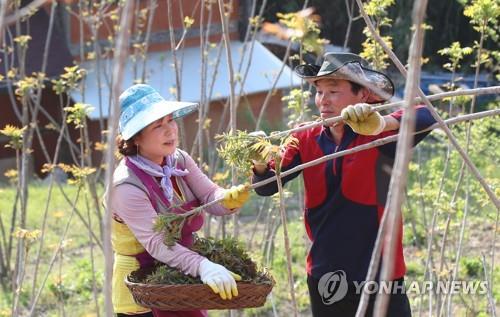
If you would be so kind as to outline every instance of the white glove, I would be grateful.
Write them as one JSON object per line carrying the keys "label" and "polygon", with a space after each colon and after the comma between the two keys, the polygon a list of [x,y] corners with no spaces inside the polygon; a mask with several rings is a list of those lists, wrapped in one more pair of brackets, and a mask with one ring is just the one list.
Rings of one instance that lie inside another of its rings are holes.
{"label": "white glove", "polygon": [[214,293],[219,294],[223,300],[228,299],[232,299],[233,296],[238,296],[238,292],[236,282],[236,280],[241,280],[241,276],[230,271],[225,268],[224,266],[214,263],[207,259],[204,259],[200,264],[198,270],[199,275],[202,281],[206,284],[212,289]]}

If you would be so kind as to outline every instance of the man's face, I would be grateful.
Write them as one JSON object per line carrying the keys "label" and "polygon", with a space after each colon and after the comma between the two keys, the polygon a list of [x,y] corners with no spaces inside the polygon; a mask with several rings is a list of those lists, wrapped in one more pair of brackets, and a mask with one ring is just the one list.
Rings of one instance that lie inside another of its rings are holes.
{"label": "man's face", "polygon": [[346,80],[336,79],[321,79],[316,82],[316,88],[315,103],[320,113],[322,119],[339,116],[342,110],[349,105],[365,102],[366,100],[367,90],[363,88],[355,94],[352,91],[350,82]]}

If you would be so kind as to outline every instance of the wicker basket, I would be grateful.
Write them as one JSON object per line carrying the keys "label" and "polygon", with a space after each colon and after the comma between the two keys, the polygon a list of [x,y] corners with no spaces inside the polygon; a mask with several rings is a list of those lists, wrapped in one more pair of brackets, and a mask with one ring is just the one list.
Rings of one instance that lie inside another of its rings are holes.
{"label": "wicker basket", "polygon": [[263,306],[267,297],[274,285],[274,280],[269,284],[255,284],[244,282],[237,282],[238,290],[239,295],[231,300],[223,300],[216,294],[206,284],[184,284],[180,285],[148,284],[131,282],[129,278],[133,276],[133,280],[141,280],[141,277],[149,274],[153,269],[140,269],[131,273],[124,281],[131,292],[137,304],[146,307],[173,311],[223,309],[237,309]]}

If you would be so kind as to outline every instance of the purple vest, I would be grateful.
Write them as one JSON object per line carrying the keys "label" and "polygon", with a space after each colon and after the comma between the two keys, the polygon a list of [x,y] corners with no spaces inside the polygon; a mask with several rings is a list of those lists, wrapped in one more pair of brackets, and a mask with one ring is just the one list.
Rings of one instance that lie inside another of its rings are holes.
{"label": "purple vest", "polygon": [[[149,175],[139,168],[126,158],[125,159],[126,166],[132,170],[146,188],[148,197],[153,207],[157,213],[160,213],[160,208],[157,199],[160,199],[162,204],[168,208],[170,204],[164,195],[158,183],[153,176]],[[204,220],[203,214],[197,214],[188,218],[183,227],[181,233],[181,239],[179,243],[184,246],[189,248],[193,243],[193,233],[197,231],[202,227]],[[152,309],[153,315],[156,317],[182,317],[204,317],[208,316],[207,311],[181,311],[177,312],[171,311],[161,311],[156,309]],[[200,202],[196,199],[183,204],[179,207],[173,208],[169,211],[179,214],[181,214],[200,206]],[[134,256],[138,261],[141,268],[148,267],[153,265],[154,259],[147,251],[141,253]]]}

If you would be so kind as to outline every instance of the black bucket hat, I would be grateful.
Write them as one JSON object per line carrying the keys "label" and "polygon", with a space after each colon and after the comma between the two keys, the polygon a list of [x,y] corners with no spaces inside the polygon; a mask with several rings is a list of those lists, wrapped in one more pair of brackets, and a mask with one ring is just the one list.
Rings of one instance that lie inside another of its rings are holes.
{"label": "black bucket hat", "polygon": [[369,63],[358,55],[350,53],[335,53],[331,52],[325,54],[322,65],[306,64],[298,65],[294,70],[297,75],[311,84],[315,85],[316,81],[329,78],[346,80],[354,82],[368,89],[371,93],[366,103],[378,103],[388,101],[394,94],[394,85],[388,76],[380,72],[374,70],[369,67]]}

